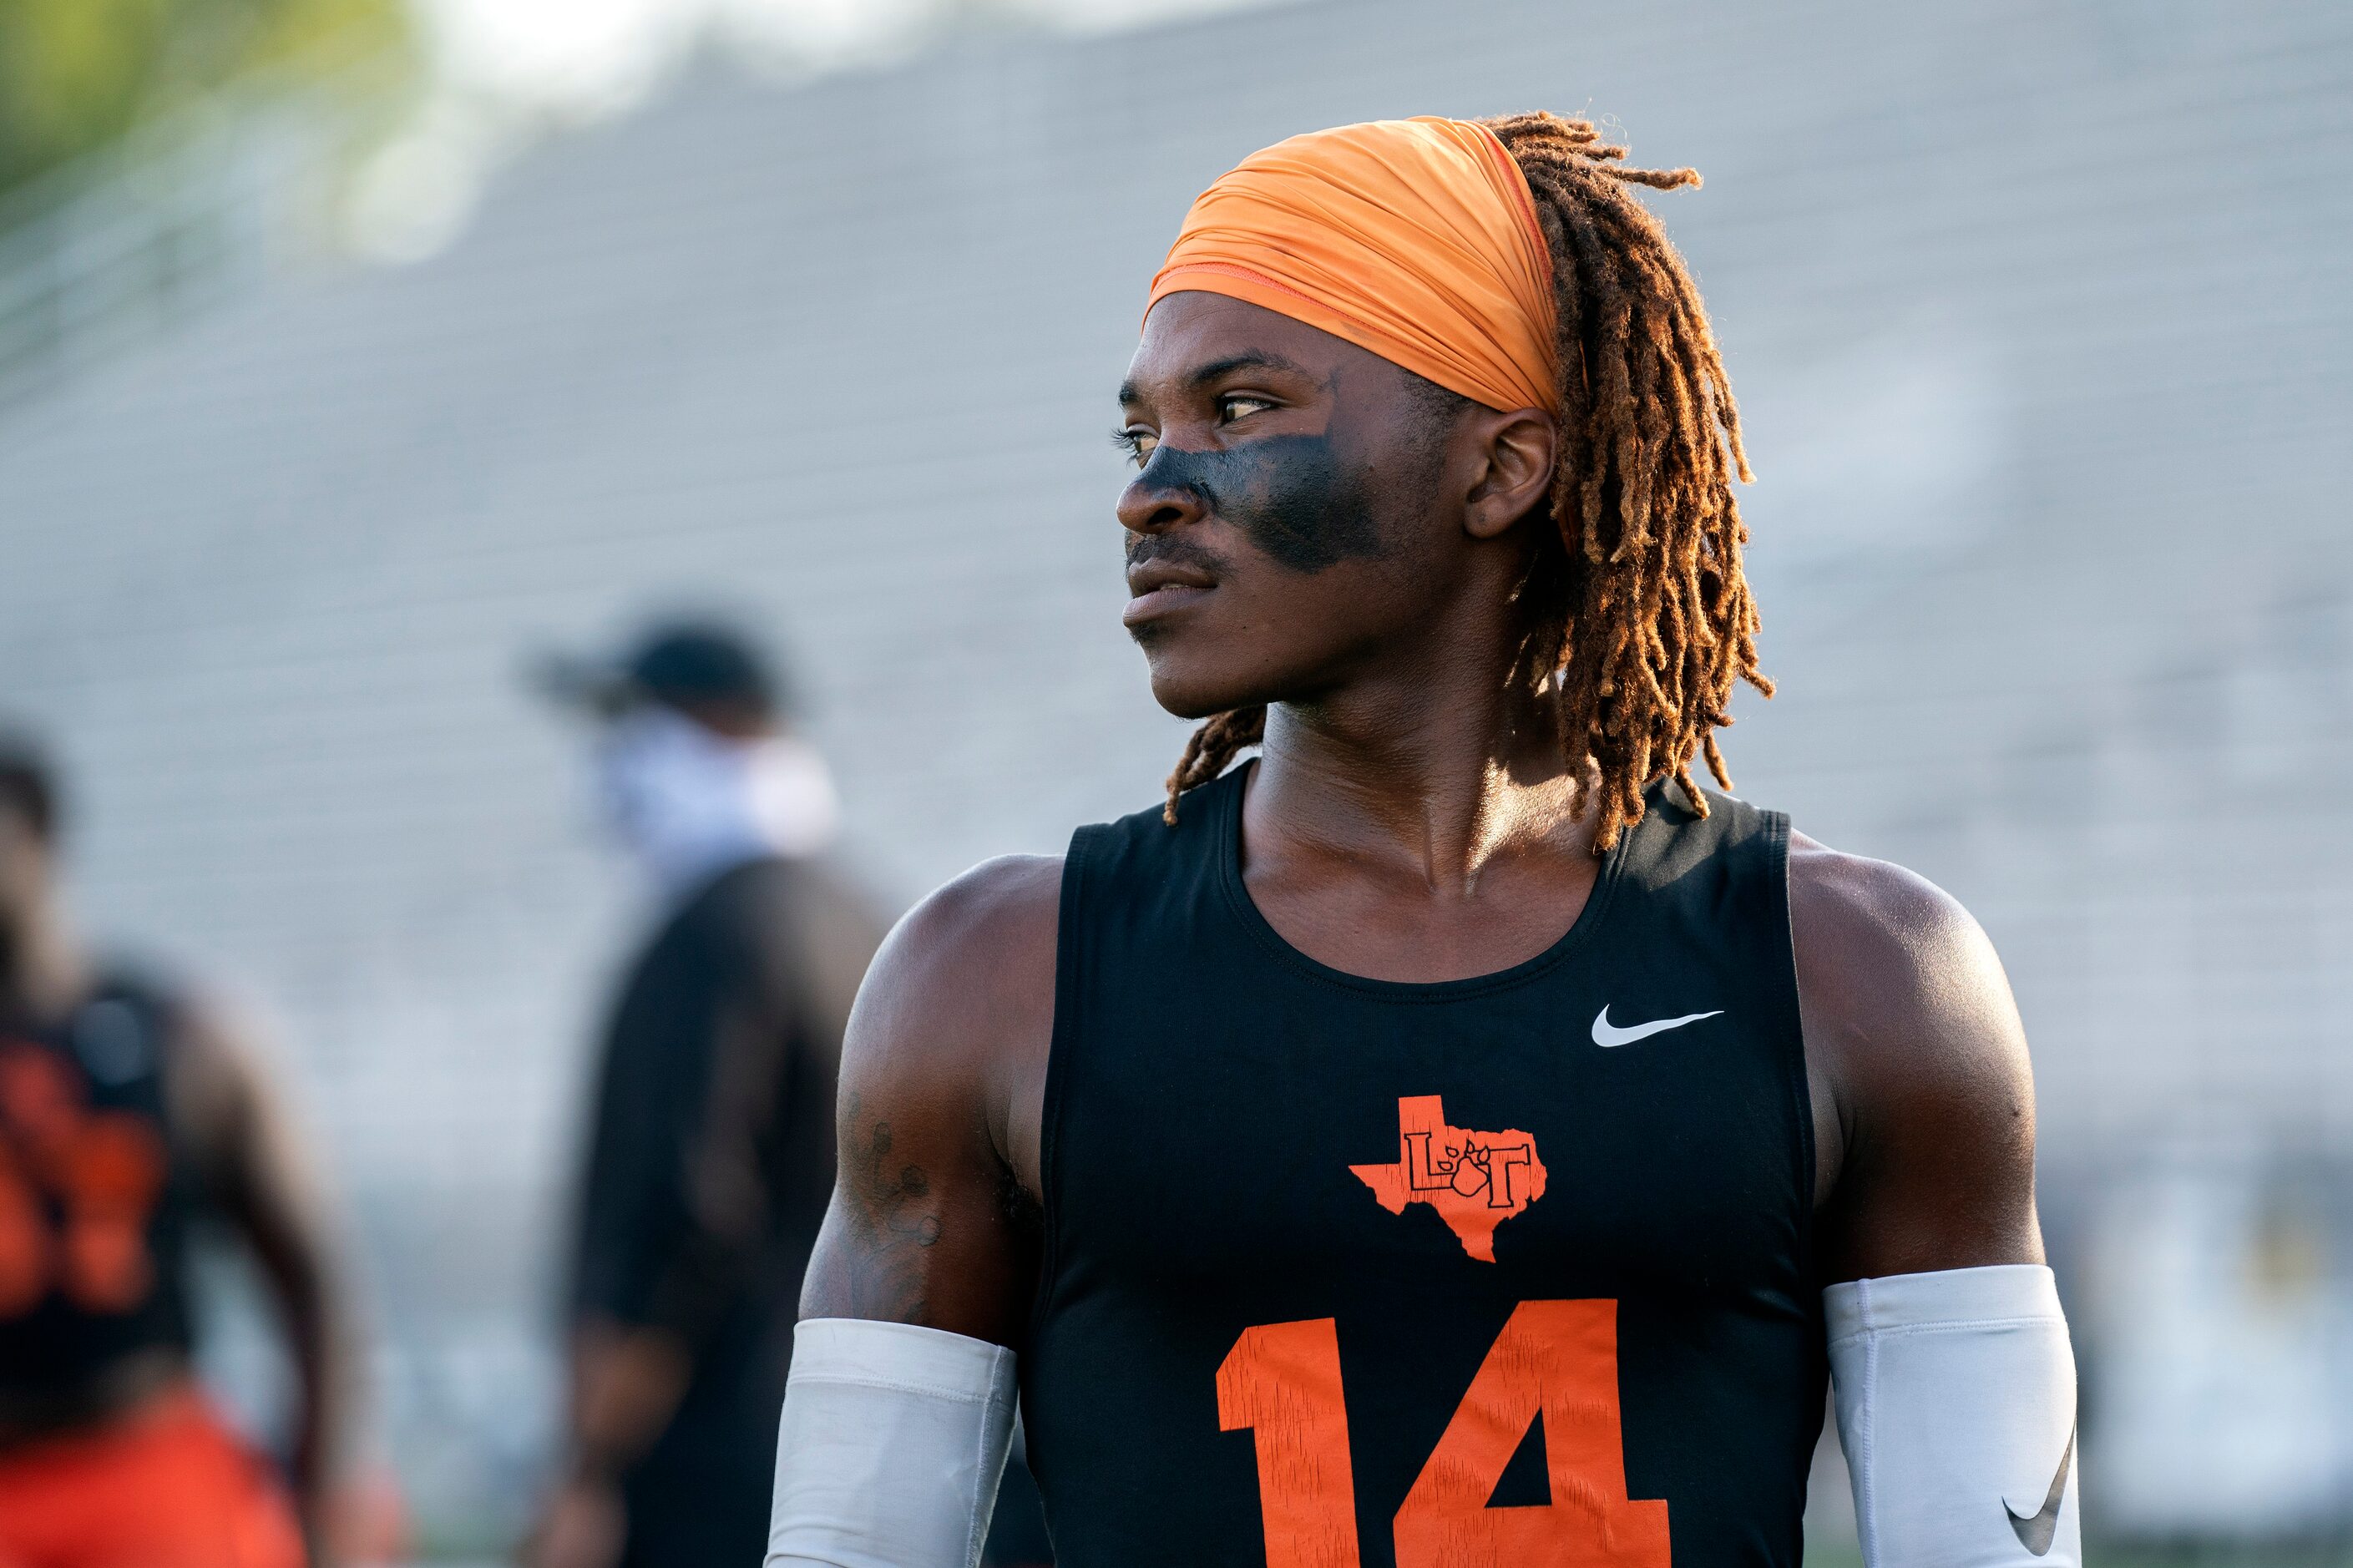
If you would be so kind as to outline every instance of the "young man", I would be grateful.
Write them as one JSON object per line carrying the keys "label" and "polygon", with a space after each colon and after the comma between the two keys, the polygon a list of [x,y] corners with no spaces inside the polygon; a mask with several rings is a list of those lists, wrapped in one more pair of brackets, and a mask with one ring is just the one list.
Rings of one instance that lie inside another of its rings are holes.
{"label": "young man", "polygon": [[1824,849],[1772,816],[1694,783],[1738,679],[1758,678],[1732,479],[1746,473],[1723,367],[1687,270],[1628,184],[1695,184],[1694,174],[1627,170],[1583,121],[1379,121],[1296,138],[1251,157],[1200,196],[1153,289],[1118,431],[1141,467],[1121,499],[1134,634],[1166,708],[1205,720],[1158,810],[1079,833],[1066,859],[993,861],[939,891],[887,943],[857,1005],[843,1069],[839,1185],[806,1290],[772,1525],[771,1563],[964,1563],[986,1511],[1015,1377],[1060,1562],[1070,1564],[1794,1565],[1826,1369],[1834,1373],[1868,1562],[1887,1567],[2077,1561],[2072,1359],[2034,1217],[2031,1079],[2019,1020],[1989,944],[1953,900],[1905,870]]}
{"label": "young man", "polygon": [[[27,743],[0,736],[0,1564],[9,1568],[299,1568],[322,1535],[345,1392],[346,1336],[315,1184],[295,1154],[290,1130],[247,1049],[218,1016],[175,990],[91,958],[69,927],[58,892],[58,798],[51,771]],[[301,1394],[287,1487],[277,1470],[234,1435],[195,1389],[186,1269],[192,1226],[209,1214],[249,1247],[280,1308]]]}
{"label": "young man", "polygon": [[653,628],[623,657],[559,666],[557,692],[596,717],[596,781],[610,829],[641,871],[660,916],[628,969],[607,1023],[578,1223],[570,1304],[573,1392],[565,1468],[529,1553],[534,1568],[649,1568],[750,1559],[765,1533],[775,1415],[791,1351],[786,1326],[831,1189],[834,1073],[850,1002],[881,928],[822,860],[839,815],[831,778],[815,747],[788,728],[774,675],[748,640],[723,626],[679,622]]}

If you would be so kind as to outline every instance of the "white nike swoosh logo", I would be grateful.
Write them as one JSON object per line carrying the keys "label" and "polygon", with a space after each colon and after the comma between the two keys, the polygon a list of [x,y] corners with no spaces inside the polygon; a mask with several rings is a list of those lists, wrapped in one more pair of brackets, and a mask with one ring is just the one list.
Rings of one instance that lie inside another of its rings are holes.
{"label": "white nike swoosh logo", "polygon": [[1591,1035],[1595,1045],[1607,1048],[1635,1043],[1659,1034],[1721,1015],[1722,1010],[1698,1013],[1623,1027],[1611,1025],[1609,1019],[1609,1008],[1607,1005],[1593,1021]]}

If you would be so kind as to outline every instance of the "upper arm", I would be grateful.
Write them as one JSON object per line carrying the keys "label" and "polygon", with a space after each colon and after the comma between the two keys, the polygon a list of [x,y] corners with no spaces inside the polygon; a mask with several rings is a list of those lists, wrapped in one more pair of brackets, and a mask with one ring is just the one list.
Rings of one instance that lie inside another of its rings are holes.
{"label": "upper arm", "polygon": [[1051,1027],[1060,864],[1056,858],[1016,858],[989,862],[939,890],[907,916],[884,942],[858,994],[845,1038],[838,1109],[838,1170],[834,1195],[803,1289],[801,1316],[861,1318],[925,1325],[1004,1343],[1019,1338],[1038,1275],[1037,1124]]}
{"label": "upper arm", "polygon": [[281,1294],[314,1296],[325,1289],[327,1229],[322,1185],[290,1116],[270,1083],[251,1041],[224,1013],[201,1005],[184,1007],[176,1022],[170,1106],[177,1134],[190,1152],[207,1200],[248,1246]]}
{"label": "upper arm", "polygon": [[1894,866],[1835,853],[1800,837],[1792,843],[1790,903],[1807,1062],[1818,1108],[1818,1259],[1824,1282],[1987,1265],[2043,1261],[2033,1194],[2034,1127],[2032,1084],[2022,1026],[2002,967],[1984,932],[1957,902],[1928,882]]}

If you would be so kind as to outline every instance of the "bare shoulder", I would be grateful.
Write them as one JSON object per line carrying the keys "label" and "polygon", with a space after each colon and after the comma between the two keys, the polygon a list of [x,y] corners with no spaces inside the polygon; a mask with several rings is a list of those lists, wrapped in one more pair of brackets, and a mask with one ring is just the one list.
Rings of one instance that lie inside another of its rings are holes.
{"label": "bare shoulder", "polygon": [[1041,1018],[1050,1031],[1061,865],[1060,857],[1016,856],[985,861],[925,897],[893,927],[875,956],[851,1016],[845,1072],[857,1068],[961,1077],[1029,1040]]}
{"label": "bare shoulder", "polygon": [[2002,966],[1986,933],[1957,900],[1925,879],[1890,863],[1843,854],[1797,835],[1789,857],[1789,900],[1807,1059],[1815,1094],[1826,1225],[1824,1262],[1835,1278],[2041,1259],[2032,1208],[2033,1095],[2024,1030]]}
{"label": "bare shoulder", "polygon": [[2005,974],[1989,938],[1957,900],[1930,881],[1897,865],[1841,852],[1795,835],[1790,856],[1789,899],[1801,995],[1806,1003],[1809,1050],[1820,1043],[1841,1064],[1858,1071],[1907,1072],[1929,1076],[2023,1073],[2024,1038]]}
{"label": "bare shoulder", "polygon": [[176,1136],[211,1201],[259,1249],[266,1268],[285,1281],[299,1271],[308,1282],[330,1254],[331,1194],[288,1102],[274,1039],[251,1012],[223,997],[198,993],[175,998],[172,1013],[173,1051],[167,1081],[167,1106]]}
{"label": "bare shoulder", "polygon": [[226,1164],[249,1134],[249,1124],[258,1109],[269,1104],[255,1029],[236,1008],[211,995],[187,994],[175,999],[171,1011],[172,1049],[167,1080],[169,1110],[182,1141],[207,1173]]}
{"label": "bare shoulder", "polygon": [[1060,860],[1026,856],[989,861],[949,883],[911,910],[885,941],[859,994],[845,1039],[837,1120],[839,1163],[834,1197],[803,1288],[802,1316],[865,1318],[924,1324],[1008,1344],[1018,1342],[1035,1282],[1038,1256],[1039,1127],[1052,1028]]}

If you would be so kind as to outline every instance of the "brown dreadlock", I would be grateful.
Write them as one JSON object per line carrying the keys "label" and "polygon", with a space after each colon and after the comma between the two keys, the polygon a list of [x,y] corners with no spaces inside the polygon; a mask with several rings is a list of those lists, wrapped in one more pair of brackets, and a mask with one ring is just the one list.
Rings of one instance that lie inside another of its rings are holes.
{"label": "brown dreadlock", "polygon": [[[1541,551],[1518,595],[1530,621],[1515,679],[1543,700],[1570,755],[1589,754],[1599,775],[1579,774],[1574,805],[1581,815],[1598,786],[1597,854],[1643,816],[1645,789],[1672,776],[1702,816],[1708,809],[1690,773],[1696,753],[1725,789],[1730,781],[1713,731],[1728,724],[1733,685],[1744,679],[1769,698],[1773,686],[1757,669],[1754,640],[1760,623],[1740,563],[1746,536],[1730,481],[1751,479],[1726,374],[1695,286],[1657,219],[1625,189],[1632,184],[1662,190],[1701,184],[1697,171],[1631,169],[1589,122],[1535,112],[1484,121],[1524,171],[1551,258],[1558,321],[1560,450],[1548,502],[1559,548]],[[1196,731],[1169,782],[1166,819],[1174,824],[1178,795],[1219,774],[1239,752],[1263,739],[1266,709],[1260,705],[1215,715]]]}

